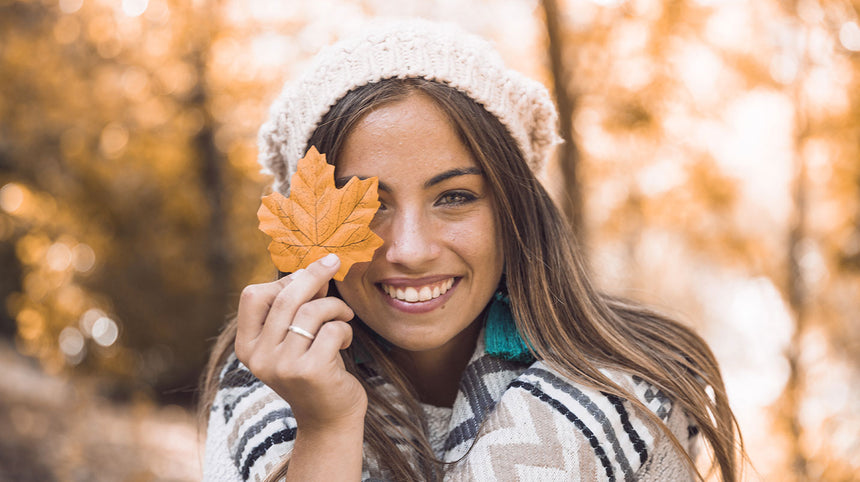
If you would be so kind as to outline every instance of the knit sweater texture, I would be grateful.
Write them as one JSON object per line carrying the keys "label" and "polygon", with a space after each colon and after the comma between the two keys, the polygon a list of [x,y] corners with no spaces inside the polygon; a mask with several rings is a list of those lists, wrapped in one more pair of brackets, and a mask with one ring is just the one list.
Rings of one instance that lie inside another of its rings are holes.
{"label": "knit sweater texture", "polygon": [[[568,379],[540,361],[530,364],[502,360],[485,354],[483,342],[479,341],[476,350],[463,375],[447,426],[430,422],[430,440],[439,440],[433,450],[447,463],[444,479],[452,481],[684,481],[695,479],[682,457],[662,431],[629,402]],[[210,413],[203,468],[205,481],[262,481],[291,451],[296,433],[296,423],[288,404],[268,387],[257,379],[233,355],[222,370],[219,389]],[[697,431],[680,408],[674,407],[671,400],[650,384],[636,377],[615,371],[603,371],[615,382],[634,393],[673,433],[689,453],[693,454],[698,438]],[[365,456],[362,480],[389,480],[376,461]]]}

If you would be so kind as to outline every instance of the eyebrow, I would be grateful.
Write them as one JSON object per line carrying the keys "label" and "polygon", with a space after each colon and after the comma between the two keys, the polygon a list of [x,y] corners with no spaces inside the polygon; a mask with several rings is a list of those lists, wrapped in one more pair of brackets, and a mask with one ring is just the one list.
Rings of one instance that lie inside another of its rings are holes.
{"label": "eyebrow", "polygon": [[[475,167],[469,167],[467,168],[456,168],[441,173],[435,176],[424,183],[424,188],[428,188],[454,177],[465,175],[483,175],[483,171],[479,168]],[[353,177],[358,177],[362,180],[366,179],[369,177],[355,176],[350,176],[346,177],[336,178],[335,183],[338,188],[343,186]],[[391,192],[391,189],[383,182],[379,180],[378,187],[379,191]]]}
{"label": "eyebrow", "polygon": [[469,167],[467,168],[457,168],[446,171],[435,176],[426,182],[423,187],[427,188],[451,178],[464,175],[483,175],[483,171],[476,167]]}

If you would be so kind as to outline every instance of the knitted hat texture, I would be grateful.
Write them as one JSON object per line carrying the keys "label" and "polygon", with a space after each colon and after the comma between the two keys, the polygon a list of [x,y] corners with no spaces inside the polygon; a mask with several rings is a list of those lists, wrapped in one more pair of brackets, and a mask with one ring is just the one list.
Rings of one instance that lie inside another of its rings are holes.
{"label": "knitted hat texture", "polygon": [[541,84],[505,67],[501,57],[488,42],[451,24],[442,24],[418,19],[375,21],[362,35],[339,42],[321,50],[304,74],[293,82],[288,82],[271,107],[268,120],[261,127],[258,138],[259,150],[258,162],[263,166],[263,172],[274,175],[274,190],[288,195],[290,180],[300,158],[304,156],[307,142],[322,118],[337,101],[350,91],[363,85],[391,78],[421,78],[446,84],[464,93],[501,121],[517,144],[530,168],[536,173],[540,172],[557,144],[561,142],[557,132],[557,112],[546,88]]}

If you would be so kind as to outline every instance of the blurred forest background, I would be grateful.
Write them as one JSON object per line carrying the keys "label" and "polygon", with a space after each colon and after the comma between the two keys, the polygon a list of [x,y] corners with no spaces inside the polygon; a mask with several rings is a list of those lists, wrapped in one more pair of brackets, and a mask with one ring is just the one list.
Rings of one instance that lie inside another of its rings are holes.
{"label": "blurred forest background", "polygon": [[241,287],[275,276],[255,214],[267,179],[257,172],[255,135],[283,81],[297,74],[317,50],[378,15],[416,15],[453,21],[494,41],[510,65],[554,87],[567,141],[546,178],[586,243],[595,273],[606,290],[647,301],[690,322],[707,338],[721,362],[749,452],[748,480],[860,480],[860,95],[860,2],[856,0],[179,0],[0,0],[0,370],[0,480],[194,480],[199,478],[198,437],[193,411],[196,383],[214,335],[235,307]]}

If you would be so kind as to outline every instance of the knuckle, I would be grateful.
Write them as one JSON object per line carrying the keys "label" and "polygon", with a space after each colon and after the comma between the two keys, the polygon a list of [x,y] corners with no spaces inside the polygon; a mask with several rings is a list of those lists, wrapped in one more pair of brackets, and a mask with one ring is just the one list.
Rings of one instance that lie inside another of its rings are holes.
{"label": "knuckle", "polygon": [[295,318],[312,318],[319,314],[319,309],[316,303],[310,302],[302,304],[297,310]]}
{"label": "knuckle", "polygon": [[256,300],[259,294],[260,290],[260,285],[247,285],[242,291],[240,297],[240,303],[251,303]]}
{"label": "knuckle", "polygon": [[299,269],[287,275],[286,278],[291,282],[295,281],[297,279],[302,277],[307,270],[308,269],[302,268]]}
{"label": "knuckle", "polygon": [[332,321],[324,324],[320,329],[320,335],[325,336],[341,336],[343,333],[343,329],[340,322]]}
{"label": "knuckle", "polygon": [[348,323],[340,321],[332,321],[324,324],[320,331],[324,336],[334,337],[342,340],[352,338],[352,328]]}
{"label": "knuckle", "polygon": [[293,306],[295,302],[294,297],[291,290],[285,289],[278,294],[272,304],[272,310],[282,310]]}
{"label": "knuckle", "polygon": [[[344,319],[344,321],[348,321],[353,319],[355,316],[354,312],[346,303],[341,300],[339,300],[342,304],[344,309],[342,314],[346,315]],[[347,325],[350,329],[351,332],[351,326],[350,328],[348,324]]]}

